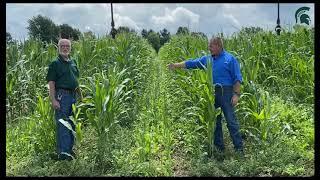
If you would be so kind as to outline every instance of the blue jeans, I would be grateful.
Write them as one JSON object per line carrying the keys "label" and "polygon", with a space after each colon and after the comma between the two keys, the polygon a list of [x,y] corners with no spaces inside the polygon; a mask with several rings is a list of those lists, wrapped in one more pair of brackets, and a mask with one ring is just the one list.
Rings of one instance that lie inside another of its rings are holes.
{"label": "blue jeans", "polygon": [[56,92],[56,98],[57,100],[60,104],[60,109],[55,110],[55,118],[56,124],[57,130],[56,128],[57,140],[57,151],[58,155],[65,154],[65,153],[70,154],[73,152],[72,150],[74,143],[74,136],[71,131],[60,122],[59,123],[59,119],[63,119],[71,124],[73,130],[75,130],[75,126],[74,124],[69,118],[72,114],[72,104],[76,103],[75,94],[71,94],[62,90],[58,89]]}
{"label": "blue jeans", "polygon": [[[223,93],[220,88],[215,90],[215,108],[221,107],[222,110],[225,118],[227,122],[227,127],[228,129],[233,142],[234,147],[236,151],[243,150],[243,146],[242,137],[241,137],[239,124],[236,118],[234,108],[231,103],[231,101],[233,94],[233,89],[231,85],[230,87],[224,88],[223,89]],[[216,126],[214,134],[214,144],[220,151],[224,151],[225,147],[224,146],[223,138],[222,125],[222,118],[219,114],[216,120]]]}

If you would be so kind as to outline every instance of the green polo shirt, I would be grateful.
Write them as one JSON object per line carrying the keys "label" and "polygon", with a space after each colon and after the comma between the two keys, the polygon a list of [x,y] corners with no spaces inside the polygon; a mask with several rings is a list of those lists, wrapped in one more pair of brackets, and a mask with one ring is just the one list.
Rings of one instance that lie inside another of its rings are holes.
{"label": "green polo shirt", "polygon": [[56,89],[60,88],[69,89],[74,89],[78,87],[79,85],[78,81],[79,75],[79,73],[76,62],[73,60],[68,61],[64,61],[60,54],[57,59],[54,61],[50,63],[47,76],[46,78],[47,82],[51,81],[55,81],[55,87]]}

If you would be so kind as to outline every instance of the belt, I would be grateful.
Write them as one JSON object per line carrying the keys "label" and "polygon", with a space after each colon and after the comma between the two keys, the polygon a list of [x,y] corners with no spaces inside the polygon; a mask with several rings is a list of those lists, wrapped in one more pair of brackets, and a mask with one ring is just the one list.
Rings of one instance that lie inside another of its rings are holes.
{"label": "belt", "polygon": [[233,90],[233,86],[227,86],[215,85],[215,90]]}
{"label": "belt", "polygon": [[233,86],[227,86],[215,85],[215,93],[218,94],[224,95],[224,93],[232,93],[233,91]]}
{"label": "belt", "polygon": [[73,89],[61,88],[57,88],[57,91],[61,91],[66,93],[71,94],[75,93],[75,90]]}

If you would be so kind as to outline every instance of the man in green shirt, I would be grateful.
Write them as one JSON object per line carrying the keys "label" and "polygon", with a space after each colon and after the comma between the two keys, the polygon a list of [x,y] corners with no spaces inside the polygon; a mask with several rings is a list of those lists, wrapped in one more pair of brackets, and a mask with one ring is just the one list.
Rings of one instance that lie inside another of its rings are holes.
{"label": "man in green shirt", "polygon": [[76,101],[76,95],[75,91],[79,85],[78,80],[79,76],[79,72],[75,61],[71,59],[69,55],[71,50],[71,41],[67,39],[59,39],[58,45],[59,55],[55,61],[51,62],[46,79],[49,85],[49,94],[52,104],[52,105],[55,110],[55,117],[57,128],[57,151],[59,160],[70,160],[74,159],[75,155],[73,150],[74,140],[74,136],[71,130],[66,127],[65,122],[69,122],[74,132],[75,128],[75,124],[68,118],[72,115],[72,106]]}

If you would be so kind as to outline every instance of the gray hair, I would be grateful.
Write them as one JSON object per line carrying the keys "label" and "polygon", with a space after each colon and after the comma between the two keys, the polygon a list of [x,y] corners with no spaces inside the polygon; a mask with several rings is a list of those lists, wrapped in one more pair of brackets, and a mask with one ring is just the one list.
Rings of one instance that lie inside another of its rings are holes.
{"label": "gray hair", "polygon": [[213,43],[218,45],[219,47],[223,48],[223,41],[221,37],[213,37],[209,40],[209,44]]}
{"label": "gray hair", "polygon": [[70,45],[71,48],[71,41],[68,39],[61,39],[58,41],[58,45],[59,47],[62,41],[67,41]]}

